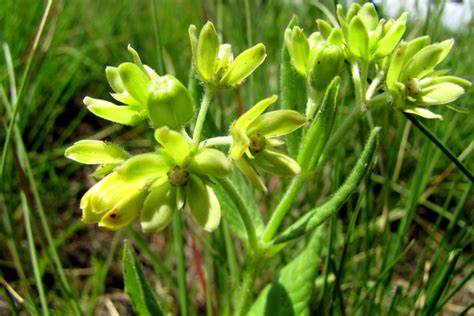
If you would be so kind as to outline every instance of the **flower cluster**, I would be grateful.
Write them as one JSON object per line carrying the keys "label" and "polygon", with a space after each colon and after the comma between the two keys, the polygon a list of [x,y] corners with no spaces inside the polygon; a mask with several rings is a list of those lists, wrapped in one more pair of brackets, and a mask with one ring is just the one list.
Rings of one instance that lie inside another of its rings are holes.
{"label": "flower cluster", "polygon": [[399,108],[406,112],[418,115],[427,118],[441,118],[441,116],[430,111],[426,108],[436,105],[441,105],[448,104],[456,100],[465,93],[472,84],[468,81],[455,76],[447,75],[445,71],[438,71],[434,68],[443,61],[449,53],[454,43],[454,40],[448,40],[438,43],[430,44],[430,40],[428,36],[423,36],[408,42],[401,43],[391,59],[388,69],[386,81],[387,90],[395,97],[395,105]]}
{"label": "flower cluster", "polygon": [[[407,42],[402,39],[406,29],[407,13],[402,14],[398,19],[380,19],[372,3],[359,4],[354,2],[346,12],[340,4],[337,8],[337,25],[332,25],[323,20],[316,20],[318,31],[313,33],[307,38],[299,26],[286,29],[285,38],[293,67],[306,78],[314,91],[324,90],[332,79],[342,71],[345,59],[352,66],[353,75],[358,77],[360,87],[355,87],[360,96],[361,102],[370,105],[372,96],[376,101],[382,100],[387,104],[394,104],[397,109],[428,118],[442,118],[436,114],[426,108],[436,105],[444,105],[455,101],[464,94],[471,85],[469,81],[454,76],[446,75],[447,71],[438,71],[434,68],[445,59],[453,46],[454,41],[450,40],[430,45],[430,38],[426,35]],[[381,78],[372,78],[373,83],[383,82],[378,86],[373,84],[373,89],[367,89],[371,67]],[[383,98],[372,95],[375,90],[384,90]]]}
{"label": "flower cluster", "polygon": [[[299,165],[281,151],[273,148],[284,144],[277,137],[287,134],[303,125],[307,118],[292,110],[280,110],[262,114],[277,99],[273,96],[258,103],[232,125],[228,139],[231,146],[229,157],[223,152],[205,145],[213,141],[199,141],[201,126],[200,116],[205,117],[206,108],[202,106],[196,124],[192,140],[184,129],[194,116],[194,105],[188,89],[177,79],[169,74],[161,76],[142,62],[137,52],[129,46],[134,62],[125,62],[116,67],[106,67],[106,77],[113,91],[111,95],[120,105],[101,99],[86,97],[84,102],[92,113],[111,122],[133,126],[145,121],[155,130],[154,135],[158,145],[154,151],[133,155],[113,143],[94,140],[78,141],[66,150],[65,156],[80,163],[100,165],[93,175],[101,180],[91,187],[82,197],[80,205],[83,212],[83,221],[113,230],[121,229],[139,218],[144,232],[156,232],[166,228],[175,212],[187,207],[195,221],[207,231],[213,231],[218,226],[221,216],[220,203],[212,187],[213,178],[230,176],[233,160],[247,178],[257,184],[261,190],[266,190],[262,179],[256,169],[283,176],[293,176],[300,171]],[[212,23],[208,22],[201,31],[198,39],[194,25],[189,30],[194,66],[205,88],[211,91],[240,85],[265,59],[265,48],[261,43],[246,50],[234,59],[229,44],[219,44],[217,34]]]}

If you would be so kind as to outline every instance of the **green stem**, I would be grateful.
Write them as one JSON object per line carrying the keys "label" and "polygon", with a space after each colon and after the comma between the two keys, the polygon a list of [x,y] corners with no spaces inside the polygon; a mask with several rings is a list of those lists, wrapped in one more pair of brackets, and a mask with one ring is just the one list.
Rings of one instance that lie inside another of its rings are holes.
{"label": "green stem", "polygon": [[301,173],[292,180],[288,188],[269,221],[263,233],[262,238],[263,242],[270,242],[273,237],[277,231],[286,214],[287,214],[300,191],[303,185],[308,178],[309,174],[305,173]]}
{"label": "green stem", "polygon": [[209,88],[210,87],[205,87],[204,95],[203,96],[200,107],[193,134],[193,143],[194,145],[198,145],[205,120],[208,109],[214,93],[213,89]]}
{"label": "green stem", "polygon": [[414,125],[416,127],[434,144],[440,149],[447,158],[451,160],[468,179],[472,184],[474,181],[474,176],[470,170],[460,161],[458,159],[451,151],[448,147],[439,140],[437,136],[432,133],[425,125],[411,114],[403,112],[406,118],[411,121]]}
{"label": "green stem", "polygon": [[243,275],[242,283],[240,289],[237,293],[236,315],[242,316],[247,314],[249,302],[252,295],[254,283],[261,266],[259,263],[260,259],[257,257],[250,256],[247,267]]}
{"label": "green stem", "polygon": [[235,187],[231,181],[227,178],[223,178],[221,179],[216,179],[228,194],[235,204],[242,220],[244,224],[246,230],[249,243],[250,249],[254,251],[258,251],[259,247],[256,234],[255,228],[252,222],[249,210],[247,208],[240,194]]}
{"label": "green stem", "polygon": [[186,284],[186,275],[185,258],[184,249],[183,226],[183,221],[181,211],[177,211],[175,215],[173,222],[173,231],[175,247],[176,256],[177,260],[178,284],[179,298],[181,310],[181,315],[187,316],[189,314],[188,305],[188,298]]}
{"label": "green stem", "polygon": [[361,75],[360,70],[358,64],[354,62],[354,63],[351,64],[351,71],[354,88],[356,102],[356,106],[358,107],[362,105],[363,89],[361,79]]}

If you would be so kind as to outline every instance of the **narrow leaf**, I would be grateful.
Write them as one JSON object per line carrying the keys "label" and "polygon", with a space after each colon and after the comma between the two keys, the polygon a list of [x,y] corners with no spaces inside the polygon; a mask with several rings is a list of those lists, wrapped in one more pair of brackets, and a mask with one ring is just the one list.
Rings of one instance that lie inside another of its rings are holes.
{"label": "narrow leaf", "polygon": [[155,316],[164,315],[160,307],[157,299],[143,272],[142,268],[130,244],[126,241],[124,245],[123,260],[123,271],[124,275],[125,291],[129,296],[135,311],[139,315],[151,315]]}

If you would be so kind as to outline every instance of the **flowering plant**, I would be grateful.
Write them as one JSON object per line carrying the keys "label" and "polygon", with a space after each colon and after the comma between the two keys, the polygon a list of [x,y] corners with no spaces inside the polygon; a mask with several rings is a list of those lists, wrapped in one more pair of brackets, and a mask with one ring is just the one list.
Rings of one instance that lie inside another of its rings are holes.
{"label": "flowering plant", "polygon": [[[368,3],[361,6],[354,3],[346,13],[338,6],[337,22],[332,25],[323,20],[317,20],[317,31],[307,37],[293,18],[285,32],[281,70],[281,99],[283,108],[264,112],[279,100],[274,96],[261,100],[235,120],[228,128],[227,134],[203,139],[203,130],[214,95],[224,89],[237,89],[262,64],[266,56],[265,45],[259,44],[245,50],[234,59],[230,44],[221,44],[214,24],[207,22],[199,33],[193,24],[188,28],[192,56],[193,80],[198,80],[204,90],[198,107],[187,87],[172,75],[159,74],[142,62],[137,52],[129,46],[134,61],[106,68],[106,77],[113,91],[112,96],[121,106],[105,100],[87,97],[83,101],[93,114],[115,123],[133,126],[146,122],[153,130],[157,146],[135,155],[112,143],[94,140],[81,140],[67,149],[64,155],[76,161],[100,166],[93,175],[100,180],[85,193],[80,204],[85,222],[116,230],[130,225],[139,218],[143,232],[161,232],[172,220],[181,221],[180,212],[189,210],[195,222],[208,232],[216,231],[223,218],[243,241],[247,249],[246,267],[242,281],[235,289],[235,314],[262,315],[276,298],[270,294],[280,286],[288,291],[290,303],[291,315],[308,313],[311,294],[310,285],[316,277],[307,271],[318,263],[322,232],[321,225],[341,207],[370,169],[375,153],[378,126],[372,129],[352,171],[344,182],[326,202],[306,212],[286,228],[281,227],[305,185],[349,129],[356,118],[378,106],[390,106],[394,109],[428,118],[442,118],[429,110],[432,106],[449,104],[463,95],[470,86],[470,82],[435,69],[447,56],[453,45],[453,40],[432,44],[426,35],[407,42],[403,38],[406,28],[407,14],[395,20],[380,19],[373,5]],[[302,236],[308,236],[308,243],[300,255],[283,268],[275,283],[269,284],[252,304],[253,281],[264,266],[264,258],[270,258]],[[265,173],[279,176],[287,187],[265,225],[256,205],[250,205],[241,191],[253,192],[252,187],[268,194]],[[341,77],[348,65],[351,71],[355,102],[354,113],[336,129],[334,125],[340,98]],[[143,302],[147,297],[138,297],[130,284],[138,281],[126,276],[127,289],[137,310],[147,309],[152,315],[159,306]],[[137,267],[128,248],[125,259],[125,270]],[[290,276],[301,272],[307,279],[293,281]],[[237,181],[238,171],[246,177],[247,182]],[[300,295],[294,287],[303,287]],[[223,212],[223,203],[228,210]]]}

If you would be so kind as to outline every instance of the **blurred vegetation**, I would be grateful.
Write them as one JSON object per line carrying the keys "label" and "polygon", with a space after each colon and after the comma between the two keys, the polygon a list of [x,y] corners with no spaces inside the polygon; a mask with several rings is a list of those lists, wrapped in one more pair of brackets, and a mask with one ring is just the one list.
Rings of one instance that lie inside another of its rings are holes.
{"label": "blurred vegetation", "polygon": [[[218,97],[212,113],[217,130],[224,132],[237,115],[237,100],[241,97],[245,106],[278,91],[279,60],[284,28],[294,13],[307,32],[315,30],[315,18],[324,16],[314,1],[268,0],[148,0],[133,1],[105,0],[62,0],[53,3],[18,105],[17,133],[7,151],[6,167],[0,183],[0,314],[39,313],[40,309],[31,253],[33,244],[38,254],[39,276],[44,287],[48,304],[59,315],[70,315],[77,305],[87,314],[112,314],[115,307],[122,314],[132,314],[123,286],[120,257],[124,238],[130,239],[138,251],[164,308],[174,315],[179,311],[175,290],[174,254],[172,238],[168,231],[158,235],[145,235],[134,227],[114,233],[80,223],[79,198],[93,182],[90,169],[68,161],[63,155],[65,148],[74,141],[83,138],[114,139],[135,150],[151,142],[150,131],[143,127],[130,129],[110,125],[88,113],[81,100],[87,95],[107,98],[108,87],[104,74],[105,66],[131,59],[126,49],[129,43],[140,52],[144,62],[162,73],[172,73],[186,83],[191,65],[187,29],[190,23],[200,26],[208,19],[213,20],[224,40],[240,51],[250,43],[263,42],[267,48],[267,60],[239,92],[227,91]],[[342,314],[410,314],[430,299],[446,314],[468,313],[474,299],[472,288],[472,225],[474,201],[471,183],[418,131],[400,113],[384,108],[370,114],[368,121],[383,127],[376,166],[359,191],[325,227],[325,242],[313,308],[323,313]],[[192,314],[216,311],[229,303],[227,289],[229,271],[222,268],[230,244],[236,250],[238,263],[241,244],[230,240],[226,223],[213,236],[203,234],[188,220],[185,232],[189,297],[197,307]],[[14,92],[8,70],[8,50],[11,54],[17,93],[47,1],[2,0],[0,4],[0,39],[3,49],[0,71],[0,115],[3,125],[0,137],[3,152]],[[365,118],[357,123],[316,174],[308,189],[310,198],[300,201],[295,217],[328,196],[350,171],[370,129]],[[440,108],[445,120],[425,122],[463,160],[470,170],[474,170],[473,148],[474,118],[472,112],[474,95],[472,91],[457,104],[466,114]],[[437,21],[440,8],[434,4],[428,22],[411,20],[408,34],[418,35],[425,31],[436,40],[454,37],[457,43],[444,65],[456,74],[474,80],[474,48],[472,24],[460,32],[449,33]],[[271,194],[258,197],[263,212],[279,200],[282,185],[274,178],[267,178]],[[347,79],[338,121],[351,111],[351,88]],[[297,245],[272,261],[273,268],[289,260],[301,246]],[[449,253],[459,253],[457,264],[447,272]],[[30,213],[32,242],[27,243],[28,227],[24,216]],[[271,280],[274,270],[267,269],[261,280]],[[324,5],[334,13],[335,1],[325,1]],[[395,242],[400,242],[403,252],[392,253]],[[55,260],[51,246],[56,249],[62,269]],[[40,208],[44,210],[46,222],[41,221]],[[45,229],[51,232],[53,244],[49,240]],[[206,302],[206,284],[211,299]]]}

